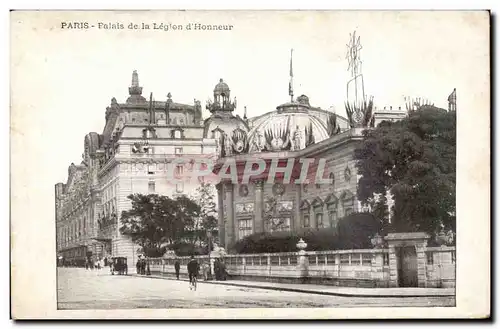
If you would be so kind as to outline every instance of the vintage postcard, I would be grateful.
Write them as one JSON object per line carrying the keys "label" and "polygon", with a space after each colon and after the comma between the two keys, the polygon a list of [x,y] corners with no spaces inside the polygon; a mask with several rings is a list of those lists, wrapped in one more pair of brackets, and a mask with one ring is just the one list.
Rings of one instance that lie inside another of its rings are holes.
{"label": "vintage postcard", "polygon": [[12,318],[19,319],[372,319],[397,318],[484,318],[490,316],[490,69],[490,12],[480,11],[11,11],[11,24],[11,233]]}

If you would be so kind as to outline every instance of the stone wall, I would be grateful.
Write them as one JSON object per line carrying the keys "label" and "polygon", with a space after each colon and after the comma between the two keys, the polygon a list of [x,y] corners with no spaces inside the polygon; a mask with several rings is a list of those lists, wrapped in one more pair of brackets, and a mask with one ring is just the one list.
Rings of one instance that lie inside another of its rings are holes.
{"label": "stone wall", "polygon": [[427,283],[427,287],[434,287],[441,288],[455,287],[456,267],[455,263],[456,255],[455,247],[429,247],[426,251],[426,259],[427,263],[426,267]]}
{"label": "stone wall", "polygon": [[[224,261],[228,273],[233,280],[265,281],[287,283],[305,283],[344,286],[365,287],[391,287],[390,249],[361,249],[360,250],[314,251],[305,252],[302,260],[300,252],[236,255],[225,255]],[[442,288],[455,287],[455,247],[434,247],[426,249],[425,253],[434,261],[426,263],[426,283],[422,286]],[[175,275],[174,263],[176,258],[181,261],[180,276],[187,276],[187,263],[190,257],[164,258],[150,259],[150,268],[153,274]],[[208,264],[208,256],[196,256],[203,263]]]}

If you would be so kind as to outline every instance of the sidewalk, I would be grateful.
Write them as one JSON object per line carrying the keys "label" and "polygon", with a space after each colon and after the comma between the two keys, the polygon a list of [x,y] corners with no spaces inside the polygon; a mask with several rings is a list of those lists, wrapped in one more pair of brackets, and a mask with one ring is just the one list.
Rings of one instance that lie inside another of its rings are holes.
{"label": "sidewalk", "polygon": [[[367,288],[345,287],[337,287],[324,285],[302,284],[291,284],[267,282],[227,280],[228,281],[207,281],[199,280],[197,284],[216,284],[221,285],[262,289],[284,291],[306,293],[324,295],[352,297],[360,297],[395,298],[402,297],[406,298],[419,297],[455,297],[455,288]],[[168,275],[152,275],[148,276],[132,274],[133,276],[156,279],[172,280],[177,281],[175,277]],[[181,277],[180,281],[187,281],[189,280]]]}

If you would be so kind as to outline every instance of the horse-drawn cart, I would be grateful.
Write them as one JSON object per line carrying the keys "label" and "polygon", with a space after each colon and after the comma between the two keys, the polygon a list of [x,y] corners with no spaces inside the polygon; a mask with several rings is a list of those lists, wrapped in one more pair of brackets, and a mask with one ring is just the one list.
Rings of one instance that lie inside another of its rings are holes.
{"label": "horse-drawn cart", "polygon": [[116,274],[115,273],[115,272],[119,275],[127,275],[128,273],[127,258],[125,257],[113,257],[110,266],[110,270],[112,275]]}

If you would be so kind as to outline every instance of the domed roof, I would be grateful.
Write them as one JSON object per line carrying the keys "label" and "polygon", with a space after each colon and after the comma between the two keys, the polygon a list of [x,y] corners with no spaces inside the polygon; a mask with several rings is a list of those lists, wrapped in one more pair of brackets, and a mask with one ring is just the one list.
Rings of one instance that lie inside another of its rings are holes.
{"label": "domed roof", "polygon": [[218,84],[215,86],[214,91],[215,94],[219,94],[219,95],[223,93],[229,96],[230,90],[228,85],[224,82],[222,78],[221,78]]}
{"label": "domed roof", "polygon": [[212,116],[205,120],[204,127],[204,138],[214,138],[214,130],[219,129],[228,134],[231,134],[235,129],[239,128],[248,133],[248,126],[243,119],[238,116],[234,116],[230,114],[225,115],[220,113]]}
{"label": "domed roof", "polygon": [[[308,107],[296,102],[283,104],[279,106],[277,111],[271,112],[258,118],[254,123],[254,125],[248,134],[250,146],[250,152],[260,151],[266,148],[268,151],[291,150],[296,150],[304,148],[311,143],[316,143],[324,140],[330,137],[328,131],[326,123],[314,115],[309,114]],[[264,147],[265,143],[269,146]]]}

